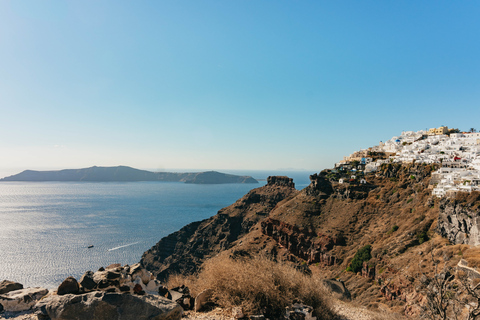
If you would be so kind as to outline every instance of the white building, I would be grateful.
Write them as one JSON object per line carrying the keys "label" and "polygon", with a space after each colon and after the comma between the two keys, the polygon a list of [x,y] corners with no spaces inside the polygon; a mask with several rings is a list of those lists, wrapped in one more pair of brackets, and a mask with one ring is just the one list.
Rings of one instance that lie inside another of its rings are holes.
{"label": "white building", "polygon": [[[427,164],[442,163],[442,167],[437,171],[432,174],[432,181],[437,181],[431,194],[441,197],[461,191],[465,191],[469,192],[475,190],[480,191],[480,133],[453,133],[449,136],[445,134],[441,134],[429,135],[429,132],[421,130],[416,132],[410,131],[404,131],[400,136],[396,136],[369,149],[376,152],[396,153],[387,160],[365,161],[365,173],[374,172],[378,170],[382,163],[386,163],[391,161],[399,163],[423,163]],[[346,161],[364,154],[365,150],[361,150],[344,159]]]}

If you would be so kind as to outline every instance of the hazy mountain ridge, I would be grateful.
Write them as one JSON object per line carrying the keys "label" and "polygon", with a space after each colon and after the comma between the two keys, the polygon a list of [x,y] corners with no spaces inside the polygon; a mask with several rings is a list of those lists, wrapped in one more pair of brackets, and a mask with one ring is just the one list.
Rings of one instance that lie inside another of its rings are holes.
{"label": "hazy mountain ridge", "polygon": [[249,176],[241,176],[222,173],[214,171],[185,173],[163,172],[154,172],[132,168],[127,166],[105,167],[101,167],[93,166],[93,167],[78,169],[68,169],[53,171],[42,171],[26,170],[18,174],[0,179],[0,181],[29,181],[33,182],[52,181],[74,181],[97,182],[124,182],[147,181],[180,182],[199,184],[243,183],[258,183],[258,181]]}

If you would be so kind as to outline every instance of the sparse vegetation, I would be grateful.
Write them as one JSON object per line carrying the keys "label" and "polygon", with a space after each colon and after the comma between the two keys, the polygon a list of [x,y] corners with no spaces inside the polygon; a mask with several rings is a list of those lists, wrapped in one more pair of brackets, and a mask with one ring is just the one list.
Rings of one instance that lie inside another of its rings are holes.
{"label": "sparse vegetation", "polygon": [[386,233],[389,234],[390,234],[398,230],[400,228],[396,225],[395,225]]}
{"label": "sparse vegetation", "polygon": [[426,231],[422,231],[417,234],[417,238],[420,245],[421,244],[429,240],[429,237]]}
{"label": "sparse vegetation", "polygon": [[248,314],[255,314],[262,313],[270,319],[281,319],[286,307],[296,301],[300,301],[315,308],[314,314],[320,319],[334,319],[334,315],[330,308],[326,293],[320,279],[306,275],[289,264],[282,262],[275,262],[265,257],[258,256],[251,258],[241,258],[235,259],[219,256],[206,261],[201,271],[197,276],[183,277],[175,276],[170,278],[167,286],[172,287],[183,283],[189,287],[194,294],[207,289],[212,289],[214,302],[221,307],[228,308],[239,306]]}
{"label": "sparse vegetation", "polygon": [[421,291],[426,297],[426,303],[421,306],[423,314],[423,318],[434,320],[443,319],[441,320],[454,319],[458,320],[462,319],[469,320],[478,319],[480,316],[480,282],[476,279],[469,279],[468,275],[461,271],[456,271],[452,266],[448,266],[445,260],[442,270],[439,267],[441,262],[436,260],[433,253],[433,249],[431,249],[431,261],[433,265],[433,276],[422,271],[422,276],[420,277]]}
{"label": "sparse vegetation", "polygon": [[425,218],[425,214],[421,214],[421,215],[416,218],[415,218],[413,223],[416,224],[422,222]]}
{"label": "sparse vegetation", "polygon": [[371,245],[366,245],[357,251],[357,252],[352,260],[350,264],[350,270],[354,272],[358,272],[361,271],[363,264],[364,261],[367,261],[371,259],[371,253],[372,249]]}

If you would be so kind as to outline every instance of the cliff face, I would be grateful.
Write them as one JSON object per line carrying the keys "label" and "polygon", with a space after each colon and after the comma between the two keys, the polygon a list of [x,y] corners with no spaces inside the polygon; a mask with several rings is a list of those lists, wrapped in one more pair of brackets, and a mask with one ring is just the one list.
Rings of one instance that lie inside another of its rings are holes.
{"label": "cliff face", "polygon": [[276,205],[298,193],[291,179],[286,177],[269,177],[267,185],[253,190],[230,206],[221,210],[214,216],[208,219],[190,224],[178,231],[162,239],[153,247],[142,255],[141,264],[156,275],[158,280],[165,280],[170,274],[179,273],[190,274],[196,272],[203,261],[231,247],[233,243],[241,238],[250,231],[252,227],[265,218]]}
{"label": "cliff face", "polygon": [[[202,222],[188,230],[184,228],[171,237],[180,239],[173,250],[168,237],[163,239],[142,257],[142,264],[163,279],[173,272],[192,272],[198,270],[204,260],[214,255],[265,254],[277,260],[286,260],[306,268],[316,276],[324,278],[339,278],[345,282],[354,299],[365,306],[390,308],[394,311],[412,313],[419,312],[407,307],[425,299],[417,290],[419,286],[416,276],[422,272],[433,270],[429,252],[433,250],[436,259],[444,259],[455,266],[459,261],[462,253],[465,260],[476,253],[459,245],[444,247],[448,241],[435,234],[438,229],[448,229],[455,239],[459,238],[456,229],[464,230],[464,223],[456,221],[471,219],[471,227],[467,228],[470,235],[468,239],[477,238],[475,226],[480,197],[464,200],[458,199],[455,205],[431,196],[430,181],[431,173],[438,168],[434,165],[414,165],[385,164],[375,173],[365,175],[362,179],[351,179],[351,173],[331,170],[326,170],[311,176],[311,184],[302,191],[295,191],[287,177],[270,178],[267,186],[253,190],[234,204],[222,210],[215,216]],[[368,245],[372,247],[370,260],[364,262],[360,272],[356,273],[346,271],[359,249]],[[449,214],[452,220],[448,227],[438,219],[439,213]],[[349,183],[339,183],[344,176]]]}
{"label": "cliff face", "polygon": [[445,198],[440,202],[440,206],[437,232],[444,237],[449,239],[453,244],[466,244],[476,246],[480,244],[480,192],[473,191],[472,193],[468,194],[459,193],[455,198],[449,199]]}

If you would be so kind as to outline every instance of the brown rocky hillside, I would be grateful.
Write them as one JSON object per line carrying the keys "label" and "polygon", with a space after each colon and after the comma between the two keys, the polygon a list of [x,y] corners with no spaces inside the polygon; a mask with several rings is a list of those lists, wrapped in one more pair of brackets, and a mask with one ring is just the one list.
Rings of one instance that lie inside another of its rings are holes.
{"label": "brown rocky hillside", "polygon": [[[295,190],[291,179],[284,177],[270,177],[266,186],[255,189],[230,206],[221,210],[213,217],[200,222],[193,223],[164,238],[142,256],[141,263],[161,280],[175,273],[191,274],[198,271],[204,261],[216,255],[230,256],[264,254],[278,260],[287,260],[312,273],[314,277],[329,278],[338,278],[344,281],[354,301],[364,306],[409,314],[419,314],[418,306],[426,299],[421,293],[421,286],[418,280],[422,273],[431,274],[433,270],[432,257],[437,262],[447,261],[449,265],[456,265],[462,257],[475,263],[476,249],[465,244],[455,244],[437,234],[437,218],[445,206],[439,199],[432,197],[429,185],[431,172],[438,168],[434,165],[415,165],[385,164],[379,172],[353,177],[348,167],[341,170],[326,170],[311,176],[311,184],[302,191]],[[352,269],[351,262],[358,251],[366,246],[371,248],[371,256],[356,272],[348,271]],[[478,214],[478,204],[469,204]],[[338,183],[343,177],[348,183]]]}

